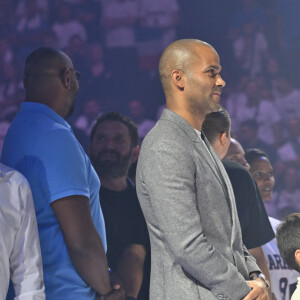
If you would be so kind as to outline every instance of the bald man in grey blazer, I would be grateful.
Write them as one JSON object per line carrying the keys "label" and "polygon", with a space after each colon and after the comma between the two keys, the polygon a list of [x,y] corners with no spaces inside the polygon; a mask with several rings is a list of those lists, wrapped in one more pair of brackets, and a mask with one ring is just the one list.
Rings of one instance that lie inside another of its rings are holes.
{"label": "bald man in grey blazer", "polygon": [[206,114],[219,109],[220,95],[225,84],[220,74],[221,68],[218,54],[212,46],[199,40],[179,40],[168,46],[161,57],[159,68],[160,76],[166,99],[166,107],[160,119],[143,141],[137,169],[137,190],[140,203],[147,222],[151,243],[151,270],[150,299],[157,300],[230,299],[237,300],[268,299],[267,285],[255,261],[243,245],[232,187],[224,169],[217,156],[205,137],[201,133],[202,123]]}

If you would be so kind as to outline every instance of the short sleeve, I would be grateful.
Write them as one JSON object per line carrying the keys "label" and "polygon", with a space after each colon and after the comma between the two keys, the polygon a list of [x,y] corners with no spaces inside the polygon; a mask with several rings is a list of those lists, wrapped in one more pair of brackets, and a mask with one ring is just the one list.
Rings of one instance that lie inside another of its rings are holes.
{"label": "short sleeve", "polygon": [[35,173],[41,175],[37,179],[43,192],[48,197],[50,202],[52,202],[58,199],[72,195],[81,195],[89,197],[88,174],[86,160],[88,159],[83,150],[71,131],[59,129],[50,131],[44,139],[39,142],[36,151],[36,157],[34,167],[38,169]]}

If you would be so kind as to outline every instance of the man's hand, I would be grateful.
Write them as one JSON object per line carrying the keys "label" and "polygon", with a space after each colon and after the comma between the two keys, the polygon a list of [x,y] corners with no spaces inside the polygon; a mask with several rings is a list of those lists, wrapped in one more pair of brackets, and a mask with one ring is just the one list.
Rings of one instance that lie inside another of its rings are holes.
{"label": "man's hand", "polygon": [[251,281],[247,281],[247,284],[250,286],[251,290],[247,296],[242,299],[244,300],[269,300],[268,289],[266,286],[266,285],[262,279],[260,278],[256,278],[256,279]]}
{"label": "man's hand", "polygon": [[116,287],[115,285],[112,292],[105,296],[101,296],[96,299],[99,300],[125,300],[126,296],[126,292],[124,288],[121,286],[119,286],[116,290],[115,286]]}
{"label": "man's hand", "polygon": [[110,282],[113,289],[114,290],[107,295],[102,296],[104,295],[98,297],[97,300],[124,300],[126,297],[126,292],[122,284],[116,275],[110,270],[109,269],[110,278]]}

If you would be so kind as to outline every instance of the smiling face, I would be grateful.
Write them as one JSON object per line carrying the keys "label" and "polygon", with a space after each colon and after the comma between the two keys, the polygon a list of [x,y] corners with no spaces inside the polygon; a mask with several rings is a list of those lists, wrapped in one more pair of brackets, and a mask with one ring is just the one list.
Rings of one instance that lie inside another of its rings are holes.
{"label": "smiling face", "polygon": [[272,198],[272,192],[274,187],[275,181],[273,174],[273,169],[270,162],[266,157],[262,156],[256,159],[255,159],[251,165],[250,171],[258,186],[263,201],[270,201]]}
{"label": "smiling face", "polygon": [[222,89],[226,84],[221,77],[220,73],[221,69],[219,57],[216,51],[211,46],[195,46],[192,57],[191,57],[190,61],[186,67],[184,72],[187,79],[187,84],[185,88],[186,96],[192,110],[196,110],[202,114],[207,114],[214,111],[218,111],[220,107],[219,102]]}

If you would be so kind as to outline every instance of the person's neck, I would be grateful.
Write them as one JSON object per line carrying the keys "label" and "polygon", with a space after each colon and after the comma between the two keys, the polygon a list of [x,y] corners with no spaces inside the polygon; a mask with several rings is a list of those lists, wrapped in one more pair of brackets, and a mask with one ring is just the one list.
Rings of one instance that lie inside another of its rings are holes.
{"label": "person's neck", "polygon": [[172,106],[167,106],[166,108],[174,112],[187,121],[191,126],[199,131],[203,130],[202,129],[202,125],[205,118],[205,114],[198,114],[190,112],[188,109],[184,109],[180,107]]}
{"label": "person's neck", "polygon": [[126,180],[127,176],[124,176],[112,179],[109,178],[109,179],[102,176],[100,176],[101,186],[103,186],[103,187],[113,191],[122,191],[126,190],[128,185]]}

